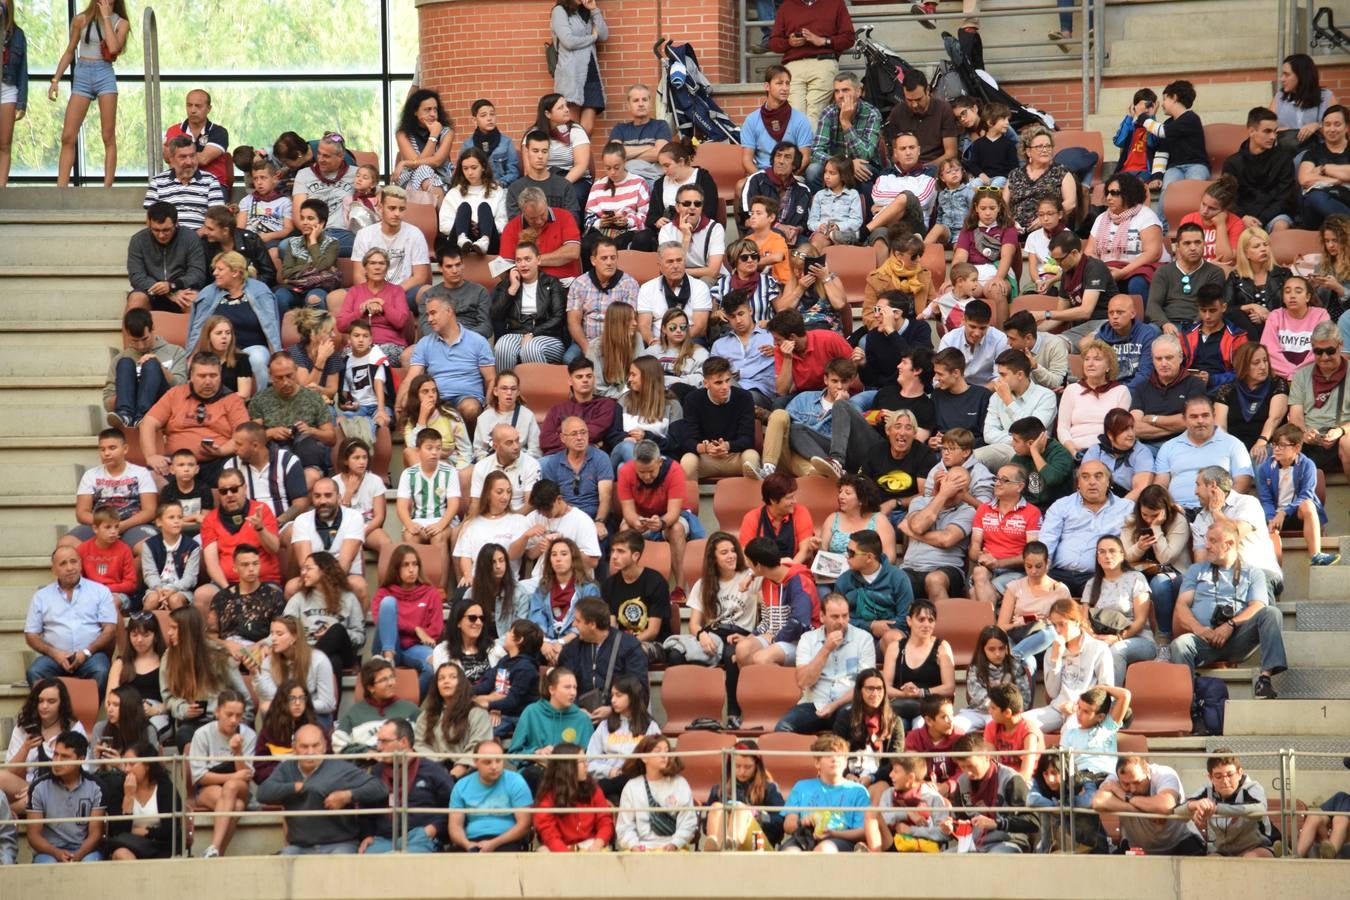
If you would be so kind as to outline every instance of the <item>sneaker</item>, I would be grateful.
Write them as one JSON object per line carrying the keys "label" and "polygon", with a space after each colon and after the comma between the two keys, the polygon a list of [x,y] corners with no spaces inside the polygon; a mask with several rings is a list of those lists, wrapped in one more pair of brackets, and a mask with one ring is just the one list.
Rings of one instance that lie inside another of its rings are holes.
{"label": "sneaker", "polygon": [[920,24],[927,29],[934,30],[937,26],[927,17],[937,13],[937,4],[932,0],[928,2],[914,2],[911,6],[911,14],[920,17]]}
{"label": "sneaker", "polygon": [[202,855],[203,859],[217,858],[221,856],[220,852],[216,846],[213,844],[208,846]]}
{"label": "sneaker", "polygon": [[831,457],[813,456],[810,461],[816,472],[824,477],[838,481],[844,473],[842,464],[837,460]]}
{"label": "sneaker", "polygon": [[775,465],[771,463],[759,465],[747,460],[743,462],[742,470],[745,477],[762,481],[775,472]]}
{"label": "sneaker", "polygon": [[1276,699],[1278,695],[1274,688],[1270,676],[1262,674],[1258,676],[1255,682],[1253,691],[1255,696],[1259,699]]}
{"label": "sneaker", "polygon": [[115,410],[107,413],[106,418],[107,424],[111,427],[122,429],[128,429],[132,427],[131,415],[126,416]]}
{"label": "sneaker", "polygon": [[1160,646],[1159,646],[1156,657],[1156,660],[1162,662],[1171,662],[1170,644],[1165,644]]}
{"label": "sneaker", "polygon": [[740,729],[742,724],[741,716],[737,715],[728,715],[726,718],[726,728],[730,731],[736,731]]}
{"label": "sneaker", "polygon": [[675,587],[670,593],[670,603],[674,606],[681,606],[686,604],[687,600],[685,590],[681,587]]}
{"label": "sneaker", "polygon": [[1310,565],[1315,566],[1329,566],[1338,564],[1341,558],[1339,553],[1335,553],[1321,552],[1311,557],[1310,561]]}

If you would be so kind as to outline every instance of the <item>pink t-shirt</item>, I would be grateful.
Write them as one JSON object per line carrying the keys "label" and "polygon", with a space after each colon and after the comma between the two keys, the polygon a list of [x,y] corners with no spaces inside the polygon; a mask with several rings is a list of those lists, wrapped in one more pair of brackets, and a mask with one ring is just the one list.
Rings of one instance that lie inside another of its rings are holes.
{"label": "pink t-shirt", "polygon": [[1324,308],[1309,307],[1302,319],[1295,318],[1284,308],[1272,311],[1265,324],[1260,343],[1267,348],[1273,373],[1291,380],[1296,370],[1312,363],[1311,335],[1316,326],[1324,321],[1329,321],[1329,315]]}

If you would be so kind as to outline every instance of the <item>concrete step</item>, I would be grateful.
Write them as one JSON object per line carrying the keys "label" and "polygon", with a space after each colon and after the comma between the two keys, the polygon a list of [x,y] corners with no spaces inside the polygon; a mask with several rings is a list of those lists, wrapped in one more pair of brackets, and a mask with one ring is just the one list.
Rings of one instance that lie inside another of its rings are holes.
{"label": "concrete step", "polygon": [[1344,667],[1350,674],[1350,634],[1334,631],[1311,631],[1307,632],[1291,631],[1283,635],[1287,655],[1291,667],[1313,667],[1333,668]]}
{"label": "concrete step", "polygon": [[0,504],[17,505],[18,501],[31,499],[39,505],[45,497],[65,497],[68,505],[73,502],[74,489],[84,468],[63,463],[52,463],[25,467],[20,477],[0,479]]}
{"label": "concrete step", "polygon": [[125,266],[128,242],[138,228],[136,224],[8,223],[0,218],[0,243],[7,247],[6,252],[14,260],[35,260],[52,259],[54,247],[67,246],[79,246],[79,263],[86,265]]}
{"label": "concrete step", "polygon": [[87,313],[83,316],[57,320],[48,319],[0,322],[0,334],[28,335],[49,336],[51,341],[64,344],[68,335],[91,334],[95,335],[110,349],[121,341],[121,318],[92,317]]}
{"label": "concrete step", "polygon": [[[25,405],[7,404],[0,406],[0,421],[10,422],[8,440],[18,442],[28,437],[96,434],[104,426],[104,415],[97,406],[76,404],[35,408]],[[10,337],[5,335],[0,335],[0,347]]]}
{"label": "concrete step", "polygon": [[[1151,4],[1146,15],[1123,16],[1122,36],[1127,39],[1161,42],[1177,37],[1197,35],[1202,27],[1208,33],[1216,32],[1225,36],[1231,27],[1239,22],[1251,31],[1268,30],[1273,34],[1277,28],[1276,5],[1263,0],[1235,0],[1224,4],[1195,2],[1183,3]],[[1206,42],[1195,41],[1187,45],[1194,48]],[[1213,15],[1221,10],[1222,16]]]}
{"label": "concrete step", "polygon": [[1333,737],[1350,735],[1350,704],[1312,700],[1242,700],[1230,699],[1226,706],[1224,727],[1225,735],[1268,735],[1294,737]]}
{"label": "concrete step", "polygon": [[104,375],[70,376],[15,376],[0,377],[0,403],[21,403],[35,406],[48,404],[67,405],[97,405],[101,403],[101,390],[104,384]]}
{"label": "concrete step", "polygon": [[1280,700],[1341,701],[1350,700],[1350,668],[1343,667],[1294,664],[1289,670],[1276,676],[1273,681]]}
{"label": "concrete step", "polygon": [[28,609],[33,593],[39,583],[35,582],[30,586],[23,586],[15,585],[0,587],[0,622],[20,622],[20,631]]}
{"label": "concrete step", "polygon": [[[20,506],[8,504],[0,499],[0,531],[7,534],[16,531],[33,530],[45,535],[55,529],[62,532],[74,526],[73,491],[68,496],[52,495],[40,498],[41,502]],[[53,548],[48,547],[48,553]]]}
{"label": "concrete step", "polygon": [[24,209],[37,211],[66,210],[78,211],[105,210],[115,212],[140,211],[146,190],[143,186],[83,187],[78,189],[60,188],[50,185],[32,185],[18,186],[12,185],[0,197],[0,210]]}
{"label": "concrete step", "polygon": [[8,322],[27,320],[39,315],[43,322],[57,323],[91,318],[120,320],[128,287],[126,277],[118,279],[89,278],[64,280],[28,278],[12,278],[0,280],[0,318]]}
{"label": "concrete step", "polygon": [[[1264,105],[1269,103],[1273,87],[1270,79],[1261,80],[1206,83],[1197,85],[1197,97],[1194,109],[1205,122],[1228,120],[1215,117],[1219,111],[1246,109],[1256,105]],[[1099,113],[1113,115],[1118,123],[1130,105],[1135,91],[1143,87],[1152,88],[1161,98],[1163,86],[1172,79],[1160,77],[1155,79],[1142,78],[1139,84],[1132,86],[1104,87],[1100,93]],[[1157,114],[1162,115],[1160,107]]]}
{"label": "concrete step", "polygon": [[1342,603],[1320,603],[1308,601],[1297,604],[1295,611],[1295,626],[1299,632],[1305,633],[1322,631],[1329,632],[1339,632],[1350,631],[1350,605]]}
{"label": "concrete step", "polygon": [[106,376],[108,365],[115,351],[112,345],[115,332],[99,331],[86,331],[64,334],[59,341],[46,341],[26,333],[0,333],[0,376]]}
{"label": "concrete step", "polygon": [[47,209],[41,210],[0,208],[0,226],[19,225],[38,226],[105,225],[122,226],[132,233],[146,226],[146,214],[138,205],[134,207],[111,209]]}
{"label": "concrete step", "polygon": [[78,263],[57,266],[26,264],[10,264],[0,265],[0,279],[19,278],[52,279],[119,278],[125,283],[126,271],[124,256],[121,262],[115,265]]}
{"label": "concrete step", "polygon": [[[1307,572],[1308,582],[1306,598],[1321,603],[1350,603],[1350,582],[1347,578],[1347,571],[1342,571],[1345,562],[1341,565],[1324,567],[1308,567]],[[1341,551],[1344,555],[1344,543]]]}
{"label": "concrete step", "polygon": [[[1259,31],[1224,36],[1224,40],[1208,41],[1186,41],[1184,70],[1189,71],[1244,68],[1269,64],[1271,52],[1270,36]],[[1163,74],[1176,72],[1179,67],[1178,58],[1164,51],[1157,36],[1117,40],[1109,44],[1110,61],[1104,73],[1108,76],[1131,74]]]}
{"label": "concrete step", "polygon": [[[1338,790],[1344,790],[1347,775],[1343,761],[1350,752],[1350,737],[1345,734],[1330,736],[1311,736],[1279,735],[1272,730],[1263,736],[1225,735],[1202,738],[1202,749],[1207,752],[1226,749],[1242,754],[1277,752],[1281,750],[1292,750],[1296,752],[1295,790],[1298,797],[1307,801],[1310,794],[1319,801]],[[1305,791],[1304,777],[1319,776],[1337,780],[1339,787],[1326,786]],[[1276,768],[1276,757],[1253,757],[1251,762],[1269,772]]]}

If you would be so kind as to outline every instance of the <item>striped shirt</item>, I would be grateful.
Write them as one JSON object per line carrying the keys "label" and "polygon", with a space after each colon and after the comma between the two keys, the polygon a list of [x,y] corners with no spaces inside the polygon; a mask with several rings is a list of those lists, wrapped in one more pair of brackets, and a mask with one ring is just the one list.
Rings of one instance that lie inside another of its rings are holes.
{"label": "striped shirt", "polygon": [[[767,322],[775,312],[774,304],[782,292],[782,284],[766,269],[761,273],[753,293],[750,298],[750,304],[754,321],[762,323]],[[719,306],[732,291],[731,275],[724,267],[710,291],[713,304]]]}
{"label": "striped shirt", "polygon": [[609,179],[596,181],[589,194],[585,209],[586,229],[599,228],[599,217],[606,212],[619,214],[629,221],[626,229],[608,228],[599,229],[610,236],[627,231],[639,231],[645,228],[647,211],[650,201],[650,192],[646,182],[636,175],[630,175],[627,179],[615,185],[611,193]]}
{"label": "striped shirt", "polygon": [[922,167],[910,172],[902,172],[894,166],[885,170],[876,180],[872,189],[873,210],[874,214],[886,208],[897,196],[906,191],[912,192],[918,199],[922,208],[924,222],[929,220],[936,199],[937,181]]}
{"label": "striped shirt", "polygon": [[268,463],[257,469],[237,456],[228,458],[224,464],[223,469],[238,469],[243,476],[247,495],[250,500],[266,503],[277,517],[283,515],[296,500],[307,496],[307,490],[303,467],[298,457],[289,449],[273,444],[268,445]]}
{"label": "striped shirt", "polygon": [[448,501],[460,497],[458,473],[446,463],[439,463],[434,473],[429,476],[424,473],[420,465],[405,469],[400,478],[397,494],[397,499],[408,499],[411,503],[411,518],[415,521],[440,519],[445,513]]}
{"label": "striped shirt", "polygon": [[174,206],[178,213],[178,225],[196,230],[203,225],[207,207],[226,204],[225,190],[215,177],[199,169],[187,183],[180,182],[172,170],[158,174],[150,179],[142,206],[148,209],[154,202],[163,201]]}

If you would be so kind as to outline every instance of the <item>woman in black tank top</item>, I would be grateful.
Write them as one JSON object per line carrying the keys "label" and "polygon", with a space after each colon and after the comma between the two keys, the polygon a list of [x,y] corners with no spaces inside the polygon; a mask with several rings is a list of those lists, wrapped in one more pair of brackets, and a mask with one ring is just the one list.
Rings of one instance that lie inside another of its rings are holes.
{"label": "woman in black tank top", "polygon": [[950,645],[936,636],[936,608],[930,600],[920,598],[913,601],[906,619],[908,635],[888,647],[884,656],[883,671],[887,684],[887,693],[897,714],[909,725],[920,715],[921,699],[930,695],[953,697],[955,689],[955,663]]}

